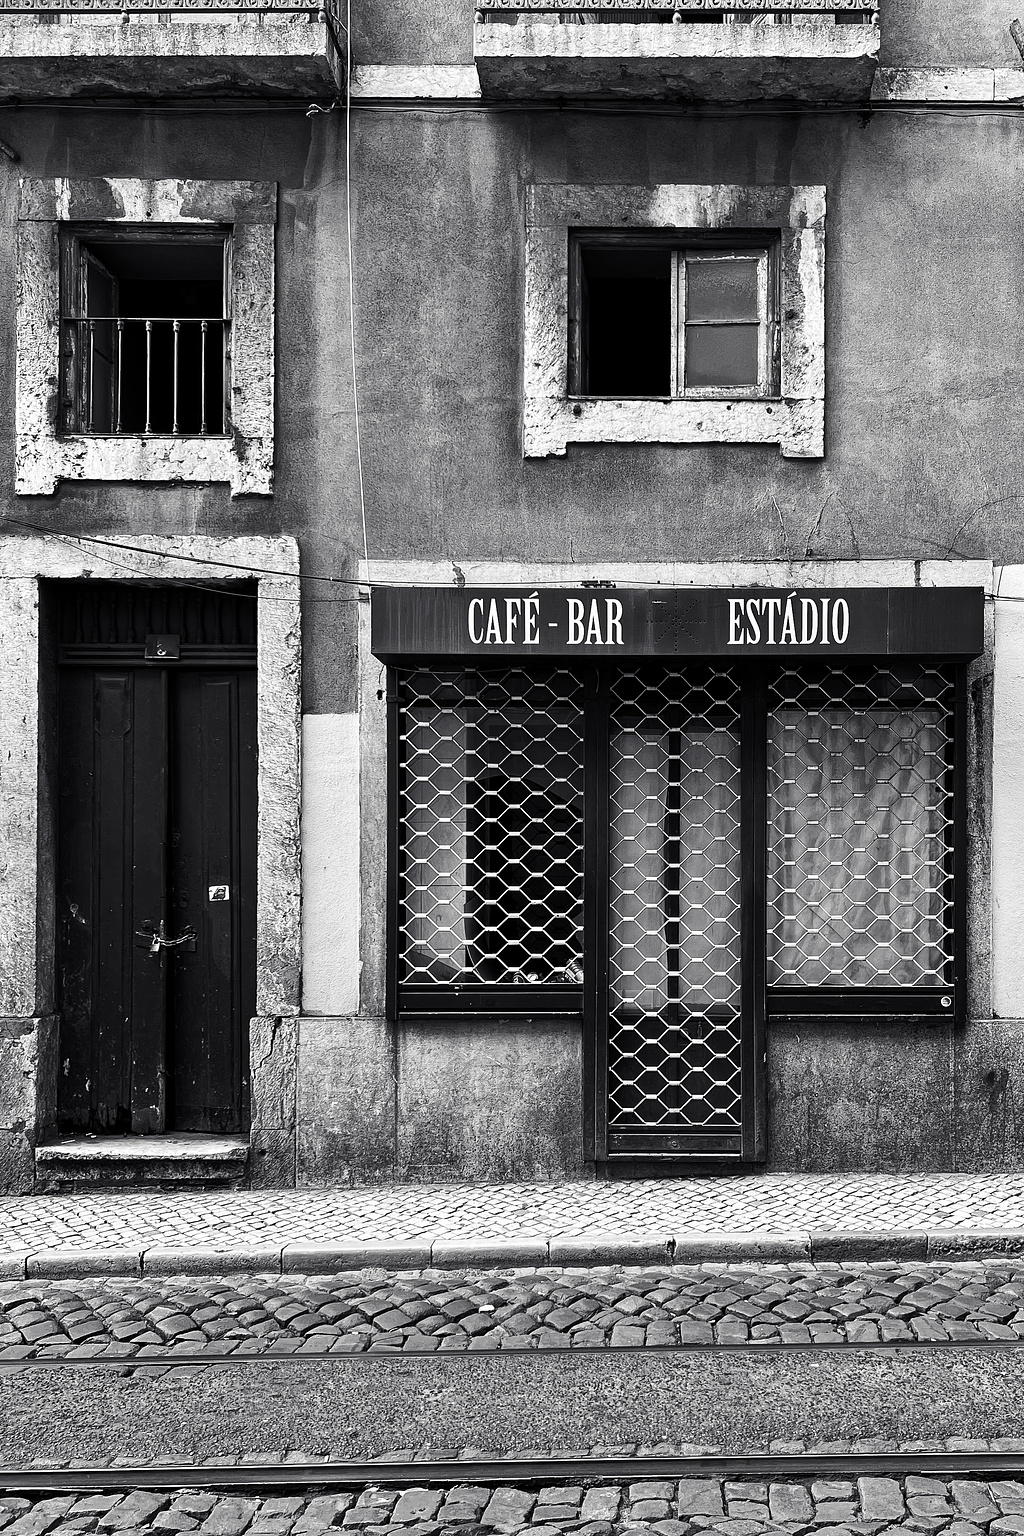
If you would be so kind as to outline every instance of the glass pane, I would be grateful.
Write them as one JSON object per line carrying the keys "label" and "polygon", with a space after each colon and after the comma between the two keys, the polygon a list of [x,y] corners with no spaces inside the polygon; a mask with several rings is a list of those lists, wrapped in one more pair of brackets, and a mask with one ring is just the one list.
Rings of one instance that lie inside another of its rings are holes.
{"label": "glass pane", "polygon": [[687,326],[685,336],[685,388],[716,387],[757,387],[759,380],[760,326],[739,324],[735,325]]}
{"label": "glass pane", "polygon": [[615,1128],[733,1130],[740,1124],[740,778],[739,691],[734,678],[697,667],[684,673],[652,666],[633,673],[624,670],[614,685],[610,761],[610,843],[609,1054],[610,1122]]}
{"label": "glass pane", "polygon": [[754,259],[687,260],[686,317],[688,321],[701,320],[759,320],[758,293],[758,261]]}
{"label": "glass pane", "polygon": [[901,678],[890,671],[876,674],[868,689],[863,678],[835,670],[825,680],[789,674],[776,686],[769,727],[768,976],[770,984],[803,987],[948,986],[953,929],[953,906],[950,858],[953,807],[949,765],[952,733],[952,686],[942,672],[906,667]]}
{"label": "glass pane", "polygon": [[566,671],[529,674],[512,669],[492,673],[450,672],[406,674],[401,683],[403,705],[400,828],[402,871],[402,981],[419,984],[458,982],[576,984],[582,977],[582,683]]}

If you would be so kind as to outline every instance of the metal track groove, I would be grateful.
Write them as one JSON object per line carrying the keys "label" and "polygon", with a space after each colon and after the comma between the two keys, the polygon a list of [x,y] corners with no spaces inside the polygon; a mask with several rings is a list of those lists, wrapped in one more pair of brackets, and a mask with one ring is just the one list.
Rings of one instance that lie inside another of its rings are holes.
{"label": "metal track groove", "polygon": [[123,1370],[181,1367],[222,1368],[226,1366],[293,1363],[435,1360],[490,1360],[501,1358],[568,1356],[594,1358],[624,1355],[747,1354],[816,1354],[870,1352],[887,1356],[918,1351],[977,1350],[989,1352],[1024,1350],[1024,1339],[995,1339],[915,1340],[805,1343],[774,1340],[743,1342],[580,1346],[555,1346],[543,1348],[436,1350],[408,1350],[380,1345],[356,1352],[321,1350],[242,1352],[229,1354],[183,1350],[127,1356],[113,1353],[84,1356],[58,1355],[0,1356],[0,1374],[31,1368],[115,1368]]}
{"label": "metal track groove", "polygon": [[256,1489],[438,1486],[456,1484],[563,1484],[582,1481],[624,1483],[648,1478],[672,1480],[690,1476],[737,1478],[934,1475],[988,1478],[1024,1472],[1024,1452],[893,1451],[789,1455],[758,1453],[680,1456],[483,1458],[431,1460],[289,1462],[249,1462],[240,1467],[181,1461],[100,1467],[83,1465],[64,1468],[0,1467],[0,1492],[27,1493],[133,1489],[162,1490],[186,1488]]}

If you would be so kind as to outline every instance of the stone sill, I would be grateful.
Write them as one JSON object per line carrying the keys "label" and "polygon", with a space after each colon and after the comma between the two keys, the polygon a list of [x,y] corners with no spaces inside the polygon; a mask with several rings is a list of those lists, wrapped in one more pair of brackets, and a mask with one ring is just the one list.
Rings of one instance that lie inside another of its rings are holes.
{"label": "stone sill", "polygon": [[148,1136],[134,1135],[86,1135],[67,1137],[36,1147],[35,1163],[42,1166],[71,1163],[198,1162],[218,1161],[244,1164],[248,1156],[249,1141],[247,1136],[214,1136],[198,1132]]}
{"label": "stone sill", "polygon": [[569,25],[520,16],[514,23],[481,21],[474,26],[474,51],[483,97],[513,98],[583,96],[735,102],[769,100],[857,102],[870,99],[880,41],[879,29],[869,25],[835,26],[813,21],[796,21],[784,28],[722,27],[664,22]]}
{"label": "stone sill", "polygon": [[71,99],[76,97],[245,95],[300,97],[339,90],[344,72],[328,24],[308,17],[276,18],[265,25],[253,20],[207,13],[167,24],[148,18],[114,26],[109,17],[71,20],[68,24],[42,24],[32,15],[0,19],[0,100]]}

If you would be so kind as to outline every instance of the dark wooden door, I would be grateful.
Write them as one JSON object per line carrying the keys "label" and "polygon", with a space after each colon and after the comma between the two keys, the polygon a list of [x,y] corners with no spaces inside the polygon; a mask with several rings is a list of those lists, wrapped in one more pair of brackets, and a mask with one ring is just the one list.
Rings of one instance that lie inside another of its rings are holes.
{"label": "dark wooden door", "polygon": [[[112,664],[101,664],[96,645],[62,643],[58,698],[58,950],[62,1013],[58,1107],[61,1129],[103,1132],[243,1131],[247,1123],[247,1024],[255,1008],[256,680],[246,647],[178,644],[179,658],[147,662],[135,637]],[[203,666],[192,665],[188,650],[203,650]]]}

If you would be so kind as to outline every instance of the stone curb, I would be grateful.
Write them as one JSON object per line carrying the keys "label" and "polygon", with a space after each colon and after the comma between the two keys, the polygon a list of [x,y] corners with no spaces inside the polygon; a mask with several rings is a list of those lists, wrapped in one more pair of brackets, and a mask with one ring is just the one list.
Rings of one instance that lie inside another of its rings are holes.
{"label": "stone curb", "polygon": [[619,1234],[512,1239],[438,1239],[434,1241],[293,1242],[284,1244],[194,1245],[92,1248],[63,1245],[0,1253],[0,1281],[147,1276],[247,1274],[321,1275],[369,1269],[392,1271],[435,1269],[587,1268],[599,1266],[670,1266],[674,1264],[908,1262],[1024,1255],[1024,1229],[881,1230],[872,1231],[686,1232],[675,1236]]}

